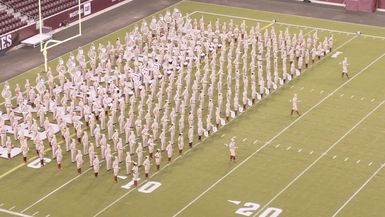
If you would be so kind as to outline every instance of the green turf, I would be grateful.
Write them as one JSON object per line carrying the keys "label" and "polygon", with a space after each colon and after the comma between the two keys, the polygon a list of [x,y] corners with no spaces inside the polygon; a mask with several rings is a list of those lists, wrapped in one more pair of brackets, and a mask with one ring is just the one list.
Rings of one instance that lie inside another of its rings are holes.
{"label": "green turf", "polygon": [[[334,34],[336,48],[343,45],[339,50],[344,53],[336,59],[328,57],[310,68],[304,75],[274,93],[227,125],[191,151],[155,175],[151,180],[161,182],[161,186],[150,195],[120,188],[130,180],[120,180],[118,185],[113,183],[111,172],[107,173],[102,169],[99,179],[95,179],[90,171],[77,176],[74,166],[66,158],[63,171],[59,172],[52,163],[42,169],[34,170],[24,166],[0,179],[1,194],[0,199],[1,208],[8,209],[14,206],[13,211],[19,212],[43,198],[45,198],[29,209],[24,213],[31,215],[37,212],[36,216],[93,216],[118,199],[117,203],[102,212],[100,216],[172,216],[180,212],[180,216],[198,217],[207,216],[240,216],[234,212],[246,202],[258,203],[263,207],[273,207],[282,209],[281,217],[315,217],[332,216],[365,182],[384,162],[385,123],[384,118],[385,107],[381,106],[366,119],[352,130],[354,126],[385,99],[384,71],[385,57],[379,59],[372,66],[366,67],[385,53],[385,44],[383,40],[359,36],[344,45],[343,44],[355,36],[351,34]],[[280,22],[351,32],[361,31],[367,34],[385,36],[385,29],[374,27],[307,18],[274,13],[184,1],[176,6],[184,13],[194,13],[193,17],[205,16],[205,20],[215,20],[216,16],[208,15],[201,12],[206,12],[257,19],[269,20],[276,19]],[[382,169],[338,215],[347,217],[384,216],[385,175]],[[333,94],[328,96],[348,80],[340,78],[340,62],[343,56],[348,56],[350,61],[350,76],[360,74]],[[293,93],[298,93],[301,101],[300,108],[302,113],[310,111],[298,119],[289,115],[290,105],[289,101]],[[237,137],[238,153],[237,163],[230,163],[225,145],[233,135]],[[8,81],[13,85],[24,82],[28,78],[32,81],[42,66]],[[4,174],[21,163],[20,156],[11,161],[1,160],[0,174]],[[114,41],[117,36],[123,38],[124,34],[132,26],[102,38],[98,42]],[[273,26],[277,29],[283,29],[287,26],[278,23]],[[305,172],[306,168],[316,161],[325,152],[324,156]],[[240,205],[232,204],[226,200],[242,201]],[[320,36],[330,35],[328,31],[319,31]],[[255,25],[255,21],[249,20],[247,25]],[[299,31],[300,28],[290,27],[291,31]],[[220,16],[221,20],[229,20],[224,16]],[[55,60],[50,63],[54,68]],[[261,26],[269,24],[261,22]],[[292,181],[300,175],[296,182]],[[313,31],[309,28],[303,31]],[[85,158],[86,165],[89,159]],[[232,18],[237,22],[241,20]],[[254,214],[263,209],[258,209]],[[332,149],[325,153],[333,145]],[[0,212],[0,216],[6,216]]]}

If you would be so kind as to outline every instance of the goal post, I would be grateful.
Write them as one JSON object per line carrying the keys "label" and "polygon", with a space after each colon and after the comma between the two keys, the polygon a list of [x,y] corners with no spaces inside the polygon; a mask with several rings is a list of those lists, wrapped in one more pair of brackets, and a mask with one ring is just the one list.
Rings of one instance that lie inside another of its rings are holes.
{"label": "goal post", "polygon": [[52,48],[67,42],[81,36],[82,34],[82,17],[81,0],[77,0],[77,5],[78,19],[77,24],[78,22],[78,33],[75,35],[66,39],[62,40],[57,40],[51,39],[45,42],[43,42],[43,35],[44,19],[42,15],[42,0],[38,0],[39,23],[40,45],[40,52],[42,52],[44,59],[44,69],[46,73],[48,70],[48,50]]}

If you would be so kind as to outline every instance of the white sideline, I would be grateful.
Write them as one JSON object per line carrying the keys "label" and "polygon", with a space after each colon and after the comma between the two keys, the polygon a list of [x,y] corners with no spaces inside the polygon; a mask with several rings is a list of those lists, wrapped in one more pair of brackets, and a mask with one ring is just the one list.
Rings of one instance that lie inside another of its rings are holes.
{"label": "white sideline", "polygon": [[[302,25],[287,23],[281,22],[278,20],[276,24],[281,24],[287,26],[291,26],[305,28],[309,28],[318,30],[322,31],[326,31],[339,33],[351,35],[359,35],[355,32],[350,32],[337,30],[333,29],[329,29],[311,26]],[[217,16],[227,17],[232,18],[247,20],[255,21],[260,22],[272,22],[268,20],[250,18],[246,17],[236,16],[218,13],[207,12],[203,11],[196,11],[197,13],[206,14]],[[381,36],[366,34],[361,33],[362,36],[365,36],[383,40],[385,40],[385,37]]]}
{"label": "white sideline", "polygon": [[0,212],[6,213],[14,216],[27,217],[32,217],[32,216],[16,212],[1,208],[0,207]]}
{"label": "white sideline", "polygon": [[[214,187],[225,178],[232,173],[260,151],[267,146],[273,141],[277,138],[283,133],[300,120],[314,109],[317,107],[327,99],[333,95],[342,88],[353,80],[364,71],[367,69],[383,57],[385,56],[384,52],[383,54],[368,65],[359,72],[352,77],[347,81],[341,85],[332,92],[330,93],[320,101],[291,123],[286,127],[279,132],[262,146],[259,148],[236,166],[213,184],[203,192],[195,198],[188,204],[180,210],[175,214],[174,213],[173,217],[177,216],[194,203]],[[329,53],[330,54],[333,52]]]}
{"label": "white sideline", "polygon": [[384,100],[372,110],[367,114],[351,128],[341,137],[332,145],[325,151],[315,160],[298,175],[288,184],[279,192],[268,202],[257,212],[252,216],[254,217],[261,213],[267,207],[277,198],[299,179],[309,170],[325,156],[336,146],[347,136],[363,122],[371,115],[381,107],[385,102],[385,100]]}
{"label": "white sideline", "polygon": [[345,206],[361,191],[375,176],[385,167],[385,163],[381,165],[369,178],[353,195],[332,215],[332,217],[336,217]]}

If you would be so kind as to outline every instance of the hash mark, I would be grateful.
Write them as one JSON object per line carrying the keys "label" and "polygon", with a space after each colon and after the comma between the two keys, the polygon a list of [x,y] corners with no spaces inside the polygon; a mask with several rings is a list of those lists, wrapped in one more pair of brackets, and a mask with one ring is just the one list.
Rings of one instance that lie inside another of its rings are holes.
{"label": "hash mark", "polygon": [[309,153],[311,155],[315,152],[313,150]]}
{"label": "hash mark", "polygon": [[373,102],[375,101],[375,98],[374,98],[370,101]]}
{"label": "hash mark", "polygon": [[294,88],[294,85],[293,85],[289,88]]}
{"label": "hash mark", "polygon": [[336,159],[337,156],[335,154],[332,159],[334,159],[332,160]]}
{"label": "hash mark", "polygon": [[291,146],[290,146],[285,150],[290,150],[291,148]]}
{"label": "hash mark", "polygon": [[279,144],[274,147],[277,148],[281,145]]}
{"label": "hash mark", "polygon": [[363,96],[360,100],[361,100],[361,101],[365,99]]}
{"label": "hash mark", "polygon": [[298,153],[302,151],[302,148],[298,150]]}
{"label": "hash mark", "polygon": [[300,90],[303,90],[304,88],[305,87],[301,87]]}
{"label": "hash mark", "polygon": [[311,89],[310,92],[313,92],[314,90],[315,89]]}
{"label": "hash mark", "polygon": [[34,216],[40,212],[38,211],[36,211],[36,212],[31,215]]}
{"label": "hash mark", "polygon": [[348,158],[345,158],[344,162],[345,160],[345,162],[348,161],[349,157],[346,157]]}
{"label": "hash mark", "polygon": [[361,160],[358,160],[357,162],[356,160],[356,164],[359,164]]}
{"label": "hash mark", "polygon": [[322,90],[321,89],[320,94],[324,93],[324,90]]}
{"label": "hash mark", "polygon": [[16,206],[11,206],[13,207],[9,208],[9,210],[13,210]]}
{"label": "hash mark", "polygon": [[354,95],[353,95],[349,98],[352,99],[354,98]]}
{"label": "hash mark", "polygon": [[340,95],[340,97],[344,96],[344,93]]}
{"label": "hash mark", "polygon": [[252,143],[255,144],[259,141],[257,140],[256,140]]}
{"label": "hash mark", "polygon": [[0,206],[1,207],[5,204],[3,203],[1,203]]}
{"label": "hash mark", "polygon": [[367,165],[370,166],[374,163],[372,162],[371,162]]}
{"label": "hash mark", "polygon": [[246,138],[245,138],[241,141],[244,142],[248,139]]}
{"label": "hash mark", "polygon": [[222,134],[221,137],[224,137],[225,135],[226,134]]}

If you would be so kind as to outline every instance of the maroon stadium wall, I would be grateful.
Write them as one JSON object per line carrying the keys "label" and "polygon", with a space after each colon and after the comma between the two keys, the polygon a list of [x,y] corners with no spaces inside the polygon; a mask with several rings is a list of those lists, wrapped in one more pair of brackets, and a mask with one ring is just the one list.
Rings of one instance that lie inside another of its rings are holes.
{"label": "maroon stadium wall", "polygon": [[[36,28],[36,24],[32,24],[22,28],[10,33],[5,34],[0,36],[0,53],[4,53],[12,47],[20,44],[21,41],[39,33]],[[52,29],[56,29],[71,22],[78,21],[78,8],[76,5],[75,7],[65,10],[59,13],[44,19],[44,26],[51,27]],[[82,17],[86,17],[105,9],[126,0],[91,0],[86,2],[82,3],[81,9],[81,13]]]}
{"label": "maroon stadium wall", "polygon": [[346,9],[352,11],[358,11],[369,12],[373,12],[376,10],[377,6],[377,0],[346,0],[345,5],[346,3]]}
{"label": "maroon stadium wall", "polygon": [[374,12],[377,8],[384,9],[385,9],[385,0],[321,0],[321,1],[334,3],[345,4],[347,10],[355,11],[359,11]]}
{"label": "maroon stadium wall", "polygon": [[378,0],[378,8],[385,9],[385,0]]}

